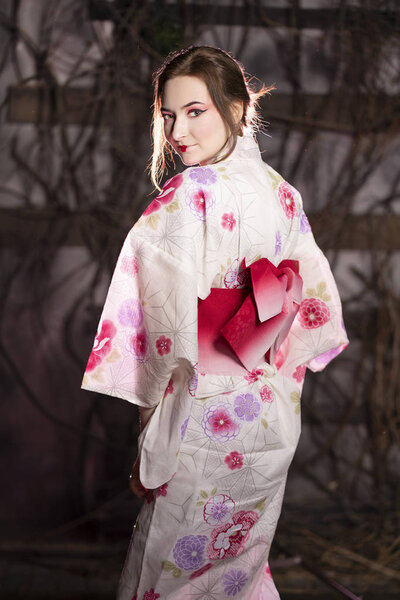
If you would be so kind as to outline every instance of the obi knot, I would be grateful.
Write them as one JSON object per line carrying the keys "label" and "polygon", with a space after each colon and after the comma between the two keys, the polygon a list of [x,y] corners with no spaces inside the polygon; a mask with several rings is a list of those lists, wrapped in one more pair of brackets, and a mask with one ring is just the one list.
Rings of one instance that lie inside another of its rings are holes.
{"label": "obi knot", "polygon": [[265,361],[273,365],[276,353],[287,335],[301,303],[303,281],[299,273],[298,260],[283,260],[277,267],[266,258],[262,258],[247,266],[243,258],[240,281],[246,282],[244,287],[235,289],[213,288],[206,299],[198,301],[198,321],[199,367],[208,373],[225,374],[241,374],[251,370]]}

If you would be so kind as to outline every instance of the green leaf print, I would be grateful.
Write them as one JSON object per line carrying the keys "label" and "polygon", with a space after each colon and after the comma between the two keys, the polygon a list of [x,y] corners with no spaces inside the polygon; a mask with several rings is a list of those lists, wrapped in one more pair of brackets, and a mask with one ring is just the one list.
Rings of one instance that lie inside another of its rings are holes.
{"label": "green leaf print", "polygon": [[253,508],[256,510],[260,511],[260,512],[264,511],[266,504],[266,497],[255,504]]}
{"label": "green leaf print", "polygon": [[269,174],[271,178],[272,182],[273,189],[276,190],[279,186],[284,180],[277,172],[272,169],[268,169]]}
{"label": "green leaf print", "polygon": [[312,288],[310,288],[306,289],[306,294],[311,297],[318,297],[322,299],[324,301],[328,301],[331,299],[330,295],[325,293],[326,287],[326,283],[324,282],[319,282],[316,289]]}
{"label": "green leaf print", "polygon": [[206,491],[204,490],[200,490],[200,496],[205,499],[209,498],[208,497],[208,495]]}
{"label": "green leaf print", "polygon": [[167,571],[171,571],[173,576],[176,577],[180,577],[182,573],[181,569],[177,568],[175,564],[169,561],[165,560],[166,561],[162,561],[162,569]]}
{"label": "green leaf print", "polygon": [[196,504],[196,506],[203,506],[205,503],[202,501],[198,501]]}
{"label": "green leaf print", "polygon": [[152,215],[146,218],[146,225],[150,227],[151,229],[155,230],[158,228],[158,224],[160,219],[160,216],[158,215]]}
{"label": "green leaf print", "polygon": [[175,201],[166,206],[166,211],[170,213],[171,213],[179,209],[179,204],[176,199]]}
{"label": "green leaf print", "polygon": [[268,424],[267,420],[263,418],[262,420],[261,418],[261,422],[264,427],[264,428],[268,428]]}
{"label": "green leaf print", "polygon": [[217,491],[217,487],[215,487],[211,492],[211,496],[214,496],[215,495]]}
{"label": "green leaf print", "polygon": [[295,391],[293,392],[292,392],[290,397],[292,402],[296,404],[295,408],[295,412],[296,414],[300,414],[300,393],[296,391]]}
{"label": "green leaf print", "polygon": [[167,571],[171,571],[175,568],[176,568],[175,564],[169,561],[165,560],[163,561],[162,562],[162,569]]}

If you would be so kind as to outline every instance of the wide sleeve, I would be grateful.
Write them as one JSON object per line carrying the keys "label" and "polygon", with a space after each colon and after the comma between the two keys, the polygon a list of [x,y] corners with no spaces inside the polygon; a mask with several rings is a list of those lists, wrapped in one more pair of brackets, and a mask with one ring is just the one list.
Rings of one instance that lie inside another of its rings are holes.
{"label": "wide sleeve", "polygon": [[279,350],[275,359],[275,364],[282,373],[292,377],[298,367],[303,365],[315,372],[320,371],[336,356],[345,349],[349,342],[343,320],[341,299],[328,260],[315,241],[312,231],[304,210],[301,194],[294,188],[284,181],[286,202],[291,197],[293,201],[289,206],[292,210],[285,209],[290,222],[289,233],[286,238],[282,257],[299,261],[299,273],[303,281],[301,304],[288,335]]}
{"label": "wide sleeve", "polygon": [[173,371],[182,360],[193,366],[197,361],[197,294],[195,273],[189,271],[188,260],[184,263],[149,241],[142,233],[139,237],[135,225],[128,234],[121,249],[105,301],[91,353],[86,366],[81,388],[121,398],[143,407],[156,407],[162,399]]}

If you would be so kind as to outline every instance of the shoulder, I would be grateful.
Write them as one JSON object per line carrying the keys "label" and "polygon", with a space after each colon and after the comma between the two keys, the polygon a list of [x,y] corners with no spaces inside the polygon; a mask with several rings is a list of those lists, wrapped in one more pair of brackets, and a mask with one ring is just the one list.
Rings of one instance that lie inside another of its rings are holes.
{"label": "shoulder", "polygon": [[165,182],[161,191],[150,203],[144,211],[137,223],[139,227],[143,225],[154,229],[158,221],[164,221],[173,215],[175,219],[179,218],[184,220],[194,218],[201,221],[212,211],[224,177],[225,169],[217,168],[218,165],[190,167],[169,179]]}
{"label": "shoulder", "polygon": [[270,178],[271,184],[281,208],[284,212],[286,217],[291,220],[296,216],[300,216],[303,210],[303,204],[301,194],[294,186],[284,179],[282,175],[274,169],[267,163],[265,163],[267,172]]}

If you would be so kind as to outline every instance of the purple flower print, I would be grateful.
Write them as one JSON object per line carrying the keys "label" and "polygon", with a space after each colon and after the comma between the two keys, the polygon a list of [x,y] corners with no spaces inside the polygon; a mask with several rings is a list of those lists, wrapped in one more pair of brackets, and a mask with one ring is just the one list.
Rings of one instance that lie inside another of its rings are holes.
{"label": "purple flower print", "polygon": [[207,536],[203,535],[189,535],[177,540],[173,550],[173,556],[178,567],[187,570],[194,570],[200,568],[205,562],[205,547],[208,540]]}
{"label": "purple flower print", "polygon": [[188,384],[188,391],[190,395],[194,397],[195,395],[196,390],[198,386],[198,372],[196,367],[195,367],[191,378]]}
{"label": "purple flower print", "polygon": [[276,231],[275,240],[275,251],[274,256],[276,256],[281,253],[282,245],[281,234],[279,230]]}
{"label": "purple flower print", "polygon": [[235,406],[234,410],[237,416],[241,419],[247,421],[252,421],[260,414],[261,408],[260,404],[252,394],[241,394],[235,398],[234,402]]}
{"label": "purple flower print", "polygon": [[224,279],[224,284],[227,289],[236,288],[240,285],[237,279],[238,273],[239,263],[238,259],[235,259],[228,268],[225,274]]}
{"label": "purple flower print", "polygon": [[141,324],[143,320],[143,314],[141,304],[138,299],[128,299],[121,304],[118,311],[118,317],[119,321],[122,325],[134,328],[138,328]]}
{"label": "purple flower print", "polygon": [[203,511],[204,520],[210,525],[216,525],[227,522],[235,511],[235,503],[227,494],[219,494],[210,498],[204,506]]}
{"label": "purple flower print", "polygon": [[199,219],[203,221],[206,219],[206,215],[210,213],[214,209],[215,203],[215,197],[214,193],[210,190],[204,187],[193,187],[188,193],[186,199],[186,203],[189,208],[194,215]]}
{"label": "purple flower print", "polygon": [[240,425],[235,420],[231,412],[231,408],[228,402],[219,402],[205,409],[202,420],[202,426],[205,434],[211,439],[215,441],[224,442],[228,441],[236,437],[240,431]]}
{"label": "purple flower print", "polygon": [[232,569],[223,576],[223,584],[225,593],[229,596],[234,596],[240,592],[245,585],[248,579],[248,576],[245,571],[238,569]]}
{"label": "purple flower print", "polygon": [[197,182],[201,184],[210,185],[216,182],[217,176],[213,169],[206,167],[198,167],[193,170],[191,170],[189,175],[192,180]]}
{"label": "purple flower print", "polygon": [[183,440],[186,432],[187,426],[189,421],[189,417],[187,417],[181,426],[181,441]]}
{"label": "purple flower print", "polygon": [[300,216],[300,232],[304,234],[311,231],[311,227],[309,223],[308,219],[303,209],[301,209]]}
{"label": "purple flower print", "polygon": [[132,335],[128,336],[127,341],[126,347],[127,351],[134,355],[136,360],[143,362],[148,359],[149,347],[149,341],[147,332],[144,330],[142,330],[137,332]]}
{"label": "purple flower print", "polygon": [[315,361],[320,364],[327,364],[342,351],[342,347],[337,347],[315,357]]}

